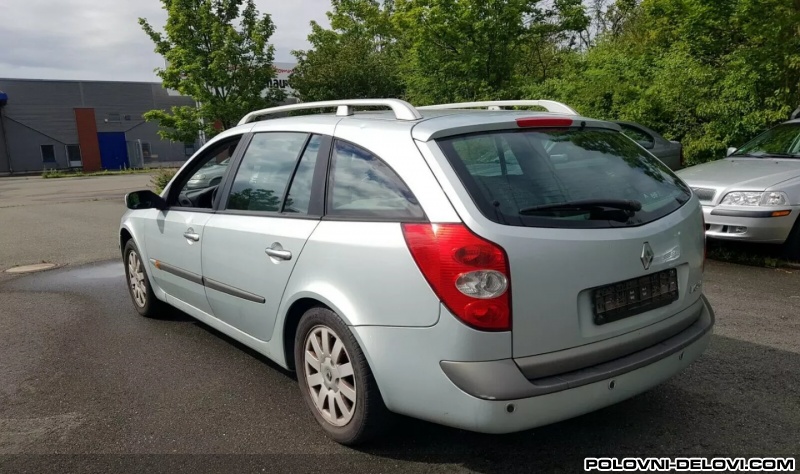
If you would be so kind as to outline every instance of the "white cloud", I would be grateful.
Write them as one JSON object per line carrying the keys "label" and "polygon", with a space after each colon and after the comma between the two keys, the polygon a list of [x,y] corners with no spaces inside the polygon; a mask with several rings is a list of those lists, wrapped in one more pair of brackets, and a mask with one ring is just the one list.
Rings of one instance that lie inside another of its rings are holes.
{"label": "white cloud", "polygon": [[[144,16],[158,29],[165,23],[166,15],[158,0],[3,0],[4,18],[0,25],[0,77],[17,78],[108,80],[157,81],[153,70],[163,64],[162,58],[153,52],[153,44],[138,25],[137,19]],[[293,61],[292,50],[308,48],[306,38],[310,30],[309,22],[313,20],[328,25],[325,13],[330,7],[329,0],[255,0],[261,13],[270,13],[277,29],[271,41],[276,46],[276,61]]]}

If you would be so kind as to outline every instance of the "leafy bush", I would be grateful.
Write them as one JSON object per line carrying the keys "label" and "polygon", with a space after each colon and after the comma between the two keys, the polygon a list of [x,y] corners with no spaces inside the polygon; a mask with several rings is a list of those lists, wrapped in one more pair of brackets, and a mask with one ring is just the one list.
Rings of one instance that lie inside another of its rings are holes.
{"label": "leafy bush", "polygon": [[55,169],[45,169],[42,174],[42,178],[47,179],[55,178],[59,178],[69,176],[69,174],[63,171]]}
{"label": "leafy bush", "polygon": [[166,186],[171,180],[173,178],[177,171],[176,169],[165,168],[161,168],[152,176],[151,181],[156,193],[161,193]]}

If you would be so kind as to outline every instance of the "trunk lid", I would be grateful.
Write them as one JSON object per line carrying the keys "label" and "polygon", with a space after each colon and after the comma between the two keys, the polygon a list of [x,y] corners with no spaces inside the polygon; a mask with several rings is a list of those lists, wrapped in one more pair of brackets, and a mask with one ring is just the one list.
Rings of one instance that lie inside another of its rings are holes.
{"label": "trunk lid", "polygon": [[[510,279],[513,358],[557,352],[627,334],[626,340],[648,332],[642,329],[667,319],[692,306],[701,294],[705,236],[702,209],[684,181],[618,131],[574,121],[572,127],[528,126],[517,120],[517,128],[480,130],[478,124],[466,133],[440,132],[435,145],[429,148],[434,159],[440,161],[445,189],[464,223],[476,234],[502,247],[508,256]],[[595,293],[599,288],[604,290],[600,305]]]}
{"label": "trunk lid", "polygon": [[[554,352],[596,342],[638,330],[666,319],[690,307],[700,296],[697,285],[701,282],[704,251],[702,214],[695,200],[688,205],[672,214],[645,226],[621,229],[553,229],[511,228],[473,229],[480,235],[489,236],[506,251],[510,263],[511,285],[513,354],[515,358]],[[604,324],[596,324],[594,290],[601,287],[657,274],[668,269],[677,271],[678,299],[672,303]],[[642,258],[646,242],[652,251],[652,261],[646,270]]]}

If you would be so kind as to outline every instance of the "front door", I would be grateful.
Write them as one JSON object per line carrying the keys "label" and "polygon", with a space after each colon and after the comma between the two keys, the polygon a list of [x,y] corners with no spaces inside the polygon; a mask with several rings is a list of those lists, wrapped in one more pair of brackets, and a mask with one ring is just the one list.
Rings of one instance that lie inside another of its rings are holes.
{"label": "front door", "polygon": [[191,161],[174,180],[166,197],[168,208],[158,212],[155,219],[149,219],[146,225],[145,239],[151,275],[157,284],[167,293],[168,297],[208,314],[213,313],[206,297],[203,278],[201,251],[207,224],[213,215],[213,200],[219,185],[192,186],[188,183],[196,181],[196,176],[203,173],[205,169],[232,156],[242,136],[237,135],[210,145]]}
{"label": "front door", "polygon": [[280,302],[288,280],[306,242],[318,224],[322,211],[322,186],[313,186],[315,179],[321,184],[324,179],[324,160],[320,158],[327,152],[329,140],[320,136],[301,133],[267,132],[254,135],[241,161],[227,196],[220,203],[220,210],[210,219],[205,227],[202,243],[203,272],[207,297],[216,318],[263,342],[271,339]]}
{"label": "front door", "polygon": [[201,246],[205,225],[211,217],[211,213],[170,209],[160,213],[156,219],[148,221],[146,233],[146,244],[150,261],[150,269],[153,279],[168,295],[206,313],[210,313],[211,309],[206,298],[202,279],[201,258]]}

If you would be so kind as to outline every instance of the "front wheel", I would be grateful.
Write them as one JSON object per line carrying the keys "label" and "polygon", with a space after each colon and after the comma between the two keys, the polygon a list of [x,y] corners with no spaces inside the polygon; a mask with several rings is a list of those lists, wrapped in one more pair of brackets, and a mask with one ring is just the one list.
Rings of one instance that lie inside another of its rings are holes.
{"label": "front wheel", "polygon": [[295,364],[299,385],[304,399],[318,422],[330,438],[342,444],[353,445],[364,442],[374,437],[386,427],[391,415],[386,408],[368,364],[355,338],[339,316],[329,309],[317,307],[306,312],[301,319],[295,338]]}
{"label": "front wheel", "polygon": [[156,298],[151,288],[148,277],[145,265],[142,259],[138,248],[132,239],[126,243],[123,251],[126,280],[129,292],[134,306],[138,313],[143,316],[152,318],[163,312],[165,304]]}
{"label": "front wheel", "polygon": [[791,261],[800,262],[800,217],[798,217],[793,227],[793,228],[783,246],[783,257]]}

